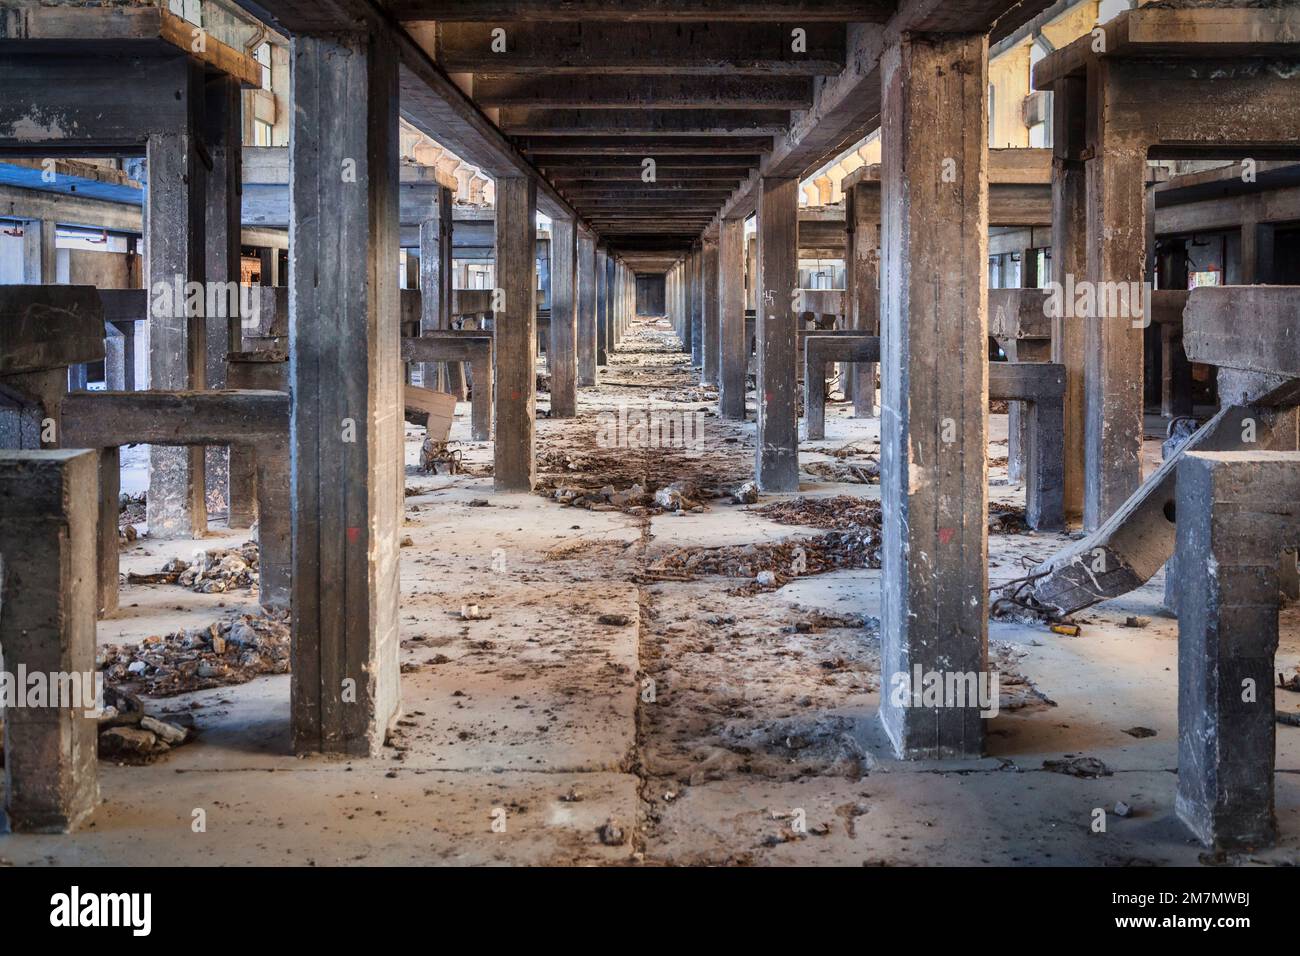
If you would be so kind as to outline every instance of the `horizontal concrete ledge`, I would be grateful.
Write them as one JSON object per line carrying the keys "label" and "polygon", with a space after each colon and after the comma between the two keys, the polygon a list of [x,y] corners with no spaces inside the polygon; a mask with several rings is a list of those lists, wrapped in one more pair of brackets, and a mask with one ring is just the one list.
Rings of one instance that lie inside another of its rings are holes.
{"label": "horizontal concrete ledge", "polygon": [[857,334],[853,335],[827,335],[819,333],[807,335],[804,340],[807,367],[812,370],[818,363],[841,362],[878,362],[880,358],[880,340],[878,336]]}
{"label": "horizontal concrete ledge", "polygon": [[1058,403],[1063,401],[1065,390],[1065,365],[1053,363],[1024,363],[990,362],[988,366],[989,372],[989,398],[994,400],[1021,401],[1041,403],[1054,401]]}
{"label": "horizontal concrete ledge", "polygon": [[1184,327],[1183,340],[1189,360],[1224,367],[1300,378],[1300,286],[1227,286],[1196,288],[1189,293],[1183,316]]}
{"label": "horizontal concrete ledge", "polygon": [[413,362],[472,361],[481,357],[491,357],[493,345],[492,333],[473,331],[439,331],[422,333],[419,337],[403,337],[401,347],[402,361]]}
{"label": "horizontal concrete ledge", "polygon": [[286,436],[289,424],[289,396],[286,392],[270,391],[213,390],[173,392],[151,391],[117,392],[81,392],[69,394],[62,405],[63,429],[59,444],[73,448],[102,448],[136,444],[182,445],[249,445]]}
{"label": "horizontal concrete ledge", "polygon": [[91,286],[31,285],[0,285],[0,374],[6,375],[51,369],[104,359],[104,315],[97,289]]}

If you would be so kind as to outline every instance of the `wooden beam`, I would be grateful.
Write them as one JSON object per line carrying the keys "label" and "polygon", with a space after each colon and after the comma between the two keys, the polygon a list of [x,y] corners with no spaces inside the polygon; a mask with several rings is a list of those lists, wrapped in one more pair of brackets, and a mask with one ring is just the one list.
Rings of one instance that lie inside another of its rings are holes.
{"label": "wooden beam", "polygon": [[530,74],[475,75],[473,85],[473,99],[482,107],[525,107],[555,109],[605,109],[618,108],[641,109],[807,109],[812,103],[812,85],[808,77],[696,76],[629,75],[616,76],[576,74],[558,76]]}
{"label": "wooden beam", "polygon": [[[532,74],[585,73],[589,72],[710,76],[740,73],[765,76],[828,76],[837,74],[845,65],[845,26],[837,24],[818,24],[799,16],[786,25],[725,22],[684,23],[661,20],[633,24],[557,22],[553,17],[541,22],[514,22],[505,27],[506,50],[495,53],[493,32],[501,23],[439,23],[433,28],[435,57],[442,68],[452,73]],[[797,27],[805,31],[803,50],[795,53],[790,32]]]}
{"label": "wooden beam", "polygon": [[384,5],[389,14],[399,20],[473,21],[498,23],[504,21],[529,22],[585,21],[660,22],[722,21],[727,22],[787,20],[794,22],[816,22],[883,21],[893,13],[895,0],[830,0],[815,4],[802,0],[761,0],[757,2],[739,2],[735,0],[621,0],[617,4],[604,0],[422,0],[385,0]]}
{"label": "wooden beam", "polygon": [[789,127],[789,114],[781,110],[718,110],[696,109],[674,110],[633,109],[581,110],[558,110],[505,108],[500,111],[499,127],[503,132],[513,135],[559,134],[573,136],[592,135],[683,135],[687,136],[778,135]]}
{"label": "wooden beam", "polygon": [[773,144],[772,137],[755,135],[731,137],[720,136],[706,137],[677,137],[666,135],[633,137],[629,136],[587,136],[579,138],[557,135],[539,135],[525,137],[517,141],[520,148],[529,153],[582,156],[603,155],[625,158],[650,156],[696,156],[749,155],[769,151]]}

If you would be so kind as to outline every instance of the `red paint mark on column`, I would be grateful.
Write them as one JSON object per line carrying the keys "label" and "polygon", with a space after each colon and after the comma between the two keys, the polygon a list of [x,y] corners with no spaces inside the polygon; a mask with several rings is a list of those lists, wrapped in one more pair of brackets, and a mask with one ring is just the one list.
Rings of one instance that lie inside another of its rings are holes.
{"label": "red paint mark on column", "polygon": [[355,544],[360,540],[361,534],[361,529],[358,527],[348,527],[346,532],[348,541],[351,544]]}
{"label": "red paint mark on column", "polygon": [[946,545],[951,542],[955,533],[955,529],[950,527],[943,527],[939,529],[939,540],[941,544]]}

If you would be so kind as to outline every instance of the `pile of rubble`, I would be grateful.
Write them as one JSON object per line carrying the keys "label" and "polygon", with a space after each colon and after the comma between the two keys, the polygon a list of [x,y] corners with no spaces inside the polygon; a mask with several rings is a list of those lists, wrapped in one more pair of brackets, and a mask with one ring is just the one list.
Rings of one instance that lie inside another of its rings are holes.
{"label": "pile of rubble", "polygon": [[657,514],[666,512],[685,513],[701,513],[706,510],[701,492],[691,482],[679,481],[652,491],[653,485],[634,483],[624,490],[616,490],[613,485],[605,485],[596,490],[565,484],[543,490],[543,494],[565,505],[579,507],[594,511],[619,511],[634,515]]}
{"label": "pile of rubble", "polygon": [[145,493],[133,495],[126,493],[122,493],[119,498],[119,543],[124,544],[135,541],[138,535],[135,525],[147,523],[147,506]]}
{"label": "pile of rubble", "polygon": [[246,682],[262,675],[288,673],[290,664],[290,637],[289,612],[285,611],[266,611],[258,615],[245,615],[201,629],[190,629],[163,636],[151,636],[136,644],[102,646],[98,649],[96,667],[104,672],[106,686],[158,697]]}
{"label": "pile of rubble", "polygon": [[148,714],[139,698],[118,688],[106,687],[104,693],[104,705],[98,720],[98,753],[101,758],[110,758],[119,762],[138,764],[151,762],[174,748],[186,743],[192,736],[193,722],[189,714],[165,721]]}
{"label": "pile of rubble", "polygon": [[648,577],[657,579],[689,580],[702,574],[752,579],[751,589],[758,590],[779,587],[796,578],[847,568],[879,568],[881,540],[878,528],[863,527],[848,531],[834,531],[814,537],[797,537],[781,541],[734,546],[681,548],[670,551],[650,566]]}
{"label": "pile of rubble", "polygon": [[753,512],[780,524],[805,526],[824,529],[849,531],[867,528],[879,531],[881,524],[881,506],[878,501],[850,495],[839,495],[828,497],[798,497],[755,508]]}
{"label": "pile of rubble", "polygon": [[238,548],[206,550],[200,560],[190,562],[180,558],[173,558],[166,562],[160,572],[148,574],[127,573],[127,581],[132,584],[177,584],[198,593],[222,593],[239,588],[249,589],[258,583],[259,552],[256,541],[249,541]]}

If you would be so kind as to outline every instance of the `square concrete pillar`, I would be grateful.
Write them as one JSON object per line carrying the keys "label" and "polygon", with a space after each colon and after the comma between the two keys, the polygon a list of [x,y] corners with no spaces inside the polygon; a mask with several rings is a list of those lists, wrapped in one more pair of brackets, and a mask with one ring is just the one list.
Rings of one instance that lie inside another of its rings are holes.
{"label": "square concrete pillar", "polygon": [[396,52],[379,38],[361,34],[295,35],[292,42],[292,78],[295,94],[291,141],[290,317],[293,601],[292,719],[295,749],[361,755],[377,753],[398,710],[398,551],[403,502],[401,459],[403,415],[398,289],[398,89]]}
{"label": "square concrete pillar", "polygon": [[796,350],[796,316],[794,310],[794,292],[797,286],[798,180],[791,178],[762,178],[759,183],[757,207],[757,371],[757,480],[761,490],[778,493],[799,491]]}
{"label": "square concrete pillar", "polygon": [[[421,293],[420,333],[451,329],[453,208],[450,188],[442,187],[438,192],[439,197],[435,207],[420,225],[419,285]],[[466,394],[465,376],[462,363],[427,363],[421,368],[424,387],[448,390],[462,400]]]}
{"label": "square concrete pillar", "polygon": [[[205,278],[212,283],[232,284],[238,289],[242,274],[241,255],[242,122],[240,85],[238,79],[222,74],[205,78],[205,143],[212,161],[212,169],[207,178]],[[226,313],[206,315],[206,387],[216,389],[227,388],[227,356],[242,349],[242,319],[237,308],[231,309],[228,295]],[[205,449],[205,484],[208,492],[230,505],[229,448],[214,446]]]}
{"label": "square concrete pillar", "polygon": [[534,446],[536,390],[536,181],[526,178],[502,178],[497,181],[496,224],[496,273],[498,286],[502,290],[504,308],[495,314],[496,396],[496,426],[494,450],[494,489],[499,492],[529,492],[535,484]]}
{"label": "square concrete pillar", "polygon": [[703,338],[703,257],[701,244],[696,243],[688,260],[689,306],[690,315],[689,330],[690,349],[693,366],[701,366],[703,362],[704,343]]}
{"label": "square concrete pillar", "polygon": [[719,249],[717,239],[707,237],[703,240],[702,255],[702,277],[703,311],[702,316],[703,334],[701,383],[708,385],[719,385],[720,356],[719,281]]}
{"label": "square concrete pillar", "polygon": [[[199,141],[204,129],[206,87],[202,66],[196,61],[180,60],[177,65],[177,95],[186,100],[188,121],[184,128],[149,136],[146,148],[148,179],[145,198],[145,276],[151,306],[148,313],[150,388],[156,390],[185,390],[205,388],[207,356],[206,321],[202,315],[186,315],[184,295],[174,294],[188,282],[205,282],[207,262],[207,192],[208,166]],[[159,538],[199,537],[207,530],[203,447],[151,446],[147,516],[150,535]]]}
{"label": "square concrete pillar", "polygon": [[[1146,169],[1148,146],[1143,130],[1099,119],[1089,134],[1090,159],[1086,159],[1087,277],[1097,292],[1092,312],[1085,317],[1084,448],[1083,525],[1089,531],[1101,526],[1141,485],[1141,448],[1143,429],[1144,339],[1141,314],[1108,315],[1111,296],[1102,293],[1112,284],[1142,283],[1146,276]],[[1125,74],[1102,60],[1090,69],[1088,96],[1099,116],[1104,117],[1111,101],[1124,90]],[[1136,304],[1140,309],[1146,294]]]}
{"label": "square concrete pillar", "polygon": [[735,420],[744,420],[746,415],[746,393],[749,344],[745,332],[744,279],[744,219],[730,218],[721,222],[718,249],[718,292],[720,375],[720,413],[722,417]]}
{"label": "square concrete pillar", "polygon": [[[847,284],[851,301],[849,306],[851,327],[862,334],[878,335],[880,306],[879,293],[879,200],[873,202],[868,187],[859,184],[850,188],[846,196],[846,220],[850,229]],[[857,363],[851,368],[854,417],[864,418],[876,416],[877,363]]]}
{"label": "square concrete pillar", "polygon": [[1279,553],[1300,543],[1300,452],[1188,452],[1180,462],[1177,471],[1178,671],[1179,762],[1176,813],[1198,839],[1209,846],[1232,849],[1268,846],[1275,838],[1274,789],[1275,747],[1274,659],[1278,645]]}
{"label": "square concrete pillar", "polygon": [[608,353],[611,349],[608,334],[609,280],[609,262],[607,250],[598,246],[596,254],[596,318],[597,366],[608,366]]}
{"label": "square concrete pillar", "polygon": [[[917,36],[890,46],[882,56],[882,361],[884,380],[881,416],[883,535],[882,620],[882,684],[885,689],[916,674],[981,675],[987,670],[987,229],[987,39],[981,35]],[[943,706],[902,705],[882,689],[881,719],[899,756],[913,758],[973,757],[981,754],[985,732],[976,701],[945,701]]]}
{"label": "square concrete pillar", "polygon": [[99,799],[97,776],[97,717],[87,715],[95,710],[95,637],[96,603],[97,453],[84,450],[0,452],[0,584],[3,588],[3,611],[0,615],[0,649],[3,653],[3,669],[10,674],[42,675],[51,692],[42,706],[9,707],[4,711],[5,813],[8,829],[25,832],[68,832],[90,817]]}
{"label": "square concrete pillar", "polygon": [[[1081,77],[1067,77],[1056,83],[1053,90],[1053,126],[1052,229],[1051,280],[1064,289],[1070,276],[1077,282],[1086,273],[1087,185],[1083,156],[1086,146],[1086,80]],[[1082,521],[1083,512],[1084,458],[1084,403],[1087,345],[1087,329],[1083,318],[1063,313],[1052,317],[1051,361],[1066,367],[1066,390],[1064,408],[1064,506],[1067,522]]]}
{"label": "square concrete pillar", "polygon": [[550,376],[550,415],[557,418],[573,417],[576,413],[577,363],[577,232],[574,219],[554,218],[552,222],[551,263],[551,309],[547,363]]}
{"label": "square concrete pillar", "polygon": [[578,246],[577,361],[577,386],[587,387],[596,385],[597,349],[596,304],[597,288],[595,236],[585,230],[579,234]]}

